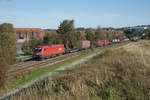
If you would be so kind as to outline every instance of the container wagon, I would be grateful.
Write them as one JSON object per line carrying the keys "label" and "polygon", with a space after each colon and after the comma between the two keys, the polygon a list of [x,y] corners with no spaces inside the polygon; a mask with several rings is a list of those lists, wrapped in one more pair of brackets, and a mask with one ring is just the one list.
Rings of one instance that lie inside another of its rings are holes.
{"label": "container wagon", "polygon": [[90,48],[91,44],[91,42],[87,40],[83,40],[85,41],[79,41],[77,44],[78,49],[81,50]]}
{"label": "container wagon", "polygon": [[119,39],[116,39],[112,40],[112,43],[119,43],[121,41]]}
{"label": "container wagon", "polygon": [[108,45],[110,43],[109,40],[96,40],[92,43],[94,43],[94,46],[101,46]]}
{"label": "container wagon", "polygon": [[106,45],[110,44],[109,40],[102,40],[104,41],[104,45]]}
{"label": "container wagon", "polygon": [[43,58],[48,58],[61,54],[63,54],[65,50],[64,47],[64,45],[62,44],[59,44],[55,45],[43,45],[37,46],[34,50],[34,56],[32,57],[36,58],[45,59]]}

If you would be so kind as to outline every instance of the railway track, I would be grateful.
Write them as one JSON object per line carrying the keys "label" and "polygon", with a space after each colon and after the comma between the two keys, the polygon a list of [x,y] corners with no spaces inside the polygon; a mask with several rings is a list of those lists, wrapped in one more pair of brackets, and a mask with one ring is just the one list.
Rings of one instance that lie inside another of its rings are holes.
{"label": "railway track", "polygon": [[[48,59],[41,61],[35,61],[21,62],[17,64],[11,66],[12,69],[9,70],[7,76],[9,77],[13,76],[17,73],[22,72],[24,72],[31,68],[36,67],[38,68],[41,67],[39,68],[49,66],[55,64],[59,62],[61,62],[68,59],[73,58],[80,55],[88,52],[92,50],[90,49],[86,49],[88,50],[78,51],[80,52],[71,53],[59,56],[53,57],[55,58]],[[103,47],[98,47],[101,48]],[[98,49],[97,47],[96,49]]]}

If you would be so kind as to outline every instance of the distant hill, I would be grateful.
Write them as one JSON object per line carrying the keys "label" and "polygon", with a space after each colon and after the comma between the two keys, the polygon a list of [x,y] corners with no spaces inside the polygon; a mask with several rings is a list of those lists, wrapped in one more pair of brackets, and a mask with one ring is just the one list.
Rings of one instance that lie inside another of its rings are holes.
{"label": "distant hill", "polygon": [[[150,28],[150,25],[138,25],[136,26],[123,27],[119,28],[107,27],[103,27],[104,30],[123,30],[128,28],[129,29],[135,29],[140,31],[144,31],[146,29]],[[74,29],[77,31],[85,31],[86,28],[82,27],[79,27]],[[42,29],[45,31],[56,31],[58,29]],[[96,30],[94,28],[91,29]]]}
{"label": "distant hill", "polygon": [[42,29],[45,31],[56,31],[56,29]]}

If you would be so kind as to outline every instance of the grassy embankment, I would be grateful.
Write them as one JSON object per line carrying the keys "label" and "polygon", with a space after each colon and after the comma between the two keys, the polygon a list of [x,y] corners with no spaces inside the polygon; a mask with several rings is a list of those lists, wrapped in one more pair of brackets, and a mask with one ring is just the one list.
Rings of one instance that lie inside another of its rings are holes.
{"label": "grassy embankment", "polygon": [[17,73],[19,74],[14,77],[13,76],[11,80],[14,86],[12,87],[16,87],[16,86],[25,84],[26,82],[30,82],[29,81],[34,79],[40,77],[40,76],[53,71],[61,67],[66,66],[67,66],[67,65],[79,60],[91,55],[95,54],[100,51],[99,50],[92,52],[90,52],[88,53],[74,58],[66,60],[62,62],[56,64],[49,67],[43,68],[36,68],[36,67],[30,70],[25,73]]}
{"label": "grassy embankment", "polygon": [[[9,83],[9,87],[10,89],[21,86],[22,85],[23,85],[28,82],[45,74],[53,71],[61,67],[66,66],[76,61],[78,61],[84,58],[89,56],[103,51],[101,48],[100,50],[92,51],[88,53],[84,54],[74,58],[70,59],[64,61],[53,65],[45,68],[36,68],[36,67],[31,69],[24,73],[19,73],[15,76],[10,79]],[[121,44],[119,45],[114,45],[113,48],[118,48],[118,47],[126,45],[127,44]]]}
{"label": "grassy embankment", "polygon": [[22,92],[16,96],[12,97],[12,99],[18,100],[22,99],[27,100],[149,100],[150,98],[150,77],[149,79],[150,73],[150,41],[141,41],[139,42],[130,44],[129,46],[125,47],[122,49],[116,50],[118,49],[107,49],[100,55],[94,58],[90,61],[84,64],[79,65],[75,68],[71,69],[69,69],[63,73],[60,74],[51,80],[48,79],[44,82],[37,85],[33,88],[29,89],[26,91]]}
{"label": "grassy embankment", "polygon": [[84,54],[74,58],[66,60],[62,62],[55,64],[54,65],[43,68],[37,68],[37,67],[30,69],[27,71],[23,73],[19,73],[16,75],[10,78],[9,79],[7,86],[6,84],[7,89],[1,90],[0,92],[0,96],[7,92],[8,91],[13,90],[11,89],[16,88],[25,84],[26,83],[27,83],[39,77],[55,70],[64,66],[66,66],[76,61],[80,61],[79,60],[89,56],[95,54],[99,52],[99,50],[95,50],[97,51],[92,51],[88,53]]}

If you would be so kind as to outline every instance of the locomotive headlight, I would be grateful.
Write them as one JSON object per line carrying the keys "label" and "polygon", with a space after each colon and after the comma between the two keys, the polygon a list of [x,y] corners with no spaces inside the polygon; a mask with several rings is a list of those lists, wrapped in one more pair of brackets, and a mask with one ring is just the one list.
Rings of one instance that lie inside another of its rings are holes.
{"label": "locomotive headlight", "polygon": [[61,48],[57,49],[60,51],[63,49]]}

